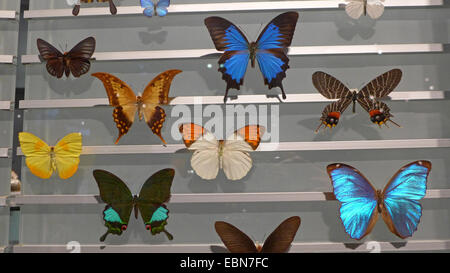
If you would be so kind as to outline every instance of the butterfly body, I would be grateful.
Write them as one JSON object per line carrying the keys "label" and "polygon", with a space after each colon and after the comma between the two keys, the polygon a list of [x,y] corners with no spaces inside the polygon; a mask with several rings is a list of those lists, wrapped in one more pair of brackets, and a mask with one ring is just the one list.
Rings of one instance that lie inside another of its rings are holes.
{"label": "butterfly body", "polygon": [[106,233],[100,237],[100,241],[104,241],[108,234],[120,235],[127,229],[130,216],[133,210],[136,220],[140,211],[146,230],[150,231],[153,236],[162,232],[165,233],[169,240],[173,240],[173,236],[165,229],[169,215],[169,211],[164,203],[168,202],[170,198],[170,190],[175,172],[173,169],[163,169],[152,175],[143,185],[140,191],[139,195],[132,195],[125,183],[121,179],[109,172],[102,170],[94,170],[93,174],[100,191],[100,196],[107,205],[103,211],[103,218],[108,229]]}
{"label": "butterfly body", "polygon": [[284,220],[267,238],[263,244],[259,244],[258,242],[254,242],[243,232],[231,224],[221,221],[215,222],[215,229],[224,244],[231,253],[283,253],[288,251],[301,223],[301,219],[297,215]]}
{"label": "butterfly body", "polygon": [[402,77],[402,71],[399,69],[393,69],[377,77],[360,90],[356,89],[350,89],[334,77],[324,72],[315,72],[312,77],[314,86],[323,96],[329,99],[338,99],[338,100],[326,106],[322,113],[321,122],[316,132],[323,126],[331,128],[335,127],[338,123],[340,117],[349,105],[353,103],[353,113],[356,113],[356,101],[369,113],[370,121],[380,126],[387,123],[389,121],[400,127],[398,124],[391,120],[392,115],[389,106],[385,103],[378,100],[388,96],[397,86],[400,82]]}
{"label": "butterfly body", "polygon": [[216,178],[220,169],[222,169],[229,180],[238,180],[244,177],[250,170],[252,166],[252,161],[249,152],[256,150],[259,145],[262,136],[266,128],[258,125],[252,125],[246,126],[238,130],[233,134],[229,136],[226,140],[217,140],[215,136],[202,127],[192,123],[187,123],[180,126],[179,130],[182,134],[184,143],[188,149],[194,151],[191,161],[191,165],[195,172],[202,178],[206,180],[210,180]]}
{"label": "butterfly body", "polygon": [[338,201],[341,202],[340,217],[347,233],[354,239],[360,240],[371,232],[380,214],[392,233],[403,239],[411,236],[417,229],[422,213],[422,208],[419,200],[425,196],[427,179],[431,168],[431,162],[423,160],[410,163],[401,168],[390,180],[383,190],[376,190],[368,180],[356,169],[351,166],[340,163],[332,164],[327,167],[327,171],[333,184],[333,191]]}
{"label": "butterfly body", "polygon": [[26,157],[25,161],[31,173],[43,179],[47,179],[50,178],[54,171],[58,171],[59,177],[65,179],[72,177],[76,172],[80,161],[79,157],[82,150],[82,137],[80,133],[72,133],[65,136],[54,146],[50,146],[38,137],[30,133],[24,132],[19,132],[19,140],[22,151]]}
{"label": "butterfly body", "polygon": [[126,134],[129,130],[134,121],[135,116],[137,112],[140,121],[144,119],[154,134],[158,136],[165,145],[166,143],[161,134],[162,127],[166,117],[164,109],[159,106],[168,104],[171,100],[168,96],[173,78],[178,74],[182,72],[181,70],[167,70],[154,78],[147,86],[141,95],[136,96],[132,89],[124,82],[115,76],[108,73],[99,72],[91,75],[102,81],[109,99],[110,105],[114,107],[113,115],[114,121],[119,132],[119,135],[115,143],[117,144],[122,136]]}
{"label": "butterfly body", "polygon": [[219,70],[222,74],[222,79],[226,81],[227,85],[224,100],[226,101],[229,89],[232,88],[239,90],[244,78],[247,68],[249,60],[253,69],[257,60],[260,69],[263,75],[265,85],[270,89],[274,87],[280,87],[284,99],[287,98],[281,81],[286,77],[285,71],[289,68],[289,60],[286,54],[287,50],[291,43],[298,18],[298,12],[287,12],[277,16],[263,29],[256,42],[249,42],[246,37],[239,28],[229,21],[223,18],[214,16],[205,19],[205,23],[216,48],[219,51],[224,51],[219,61]]}

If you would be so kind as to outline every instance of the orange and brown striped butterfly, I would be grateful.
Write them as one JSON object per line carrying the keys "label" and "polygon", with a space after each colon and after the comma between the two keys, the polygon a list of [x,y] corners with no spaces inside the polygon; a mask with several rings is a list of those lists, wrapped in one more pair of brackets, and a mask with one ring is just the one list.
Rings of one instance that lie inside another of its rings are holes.
{"label": "orange and brown striped butterfly", "polygon": [[379,76],[370,82],[364,87],[360,91],[356,90],[350,89],[334,77],[324,72],[315,72],[312,77],[313,84],[319,92],[325,97],[329,99],[338,99],[338,100],[326,106],[323,111],[320,119],[321,123],[316,130],[317,133],[321,126],[332,128],[338,124],[340,116],[353,101],[353,114],[355,110],[356,101],[369,113],[371,121],[380,126],[388,121],[400,127],[398,124],[391,120],[390,108],[384,103],[378,100],[378,99],[387,97],[397,86],[400,82],[402,77],[402,71],[399,69],[393,69]]}
{"label": "orange and brown striped butterfly", "polygon": [[124,134],[125,135],[133,124],[136,112],[137,112],[140,120],[144,119],[154,134],[158,136],[165,145],[166,142],[161,135],[161,131],[166,115],[164,109],[159,105],[167,105],[171,100],[168,96],[173,78],[178,74],[182,72],[181,70],[167,70],[154,78],[147,86],[141,96],[136,96],[132,89],[124,82],[115,76],[108,73],[100,72],[91,75],[102,81],[108,96],[110,105],[114,107],[113,117],[119,132],[118,138],[115,142],[116,145]]}
{"label": "orange and brown striped butterfly", "polygon": [[215,228],[217,233],[227,248],[232,253],[284,253],[288,251],[301,223],[301,218],[297,216],[293,216],[283,221],[269,236],[265,241],[263,245],[256,244],[243,232],[231,224],[221,221],[215,222]]}
{"label": "orange and brown striped butterfly", "polygon": [[[95,1],[93,0],[80,0],[74,7],[72,11],[72,13],[75,17],[76,16],[79,14],[80,8],[80,2],[83,3],[91,3]],[[110,11],[113,15],[117,14],[117,9],[113,1],[114,0],[97,0],[97,2],[109,2],[110,7]]]}
{"label": "orange and brown striped butterfly", "polygon": [[194,151],[191,161],[191,165],[197,175],[206,180],[216,179],[219,169],[223,169],[227,178],[231,180],[238,180],[246,176],[252,167],[252,160],[248,152],[256,150],[260,143],[261,137],[265,131],[265,127],[258,125],[248,125],[238,130],[233,134],[229,136],[226,140],[217,140],[213,134],[205,129],[201,126],[193,123],[182,124],[179,129],[182,134],[184,142],[187,148]]}
{"label": "orange and brown striped butterfly", "polygon": [[94,37],[88,37],[80,42],[69,51],[63,53],[47,42],[41,39],[37,39],[37,46],[41,56],[46,62],[46,67],[49,74],[58,78],[61,78],[65,74],[68,78],[71,72],[74,77],[79,77],[89,71],[90,67],[90,60],[95,50],[96,42]]}

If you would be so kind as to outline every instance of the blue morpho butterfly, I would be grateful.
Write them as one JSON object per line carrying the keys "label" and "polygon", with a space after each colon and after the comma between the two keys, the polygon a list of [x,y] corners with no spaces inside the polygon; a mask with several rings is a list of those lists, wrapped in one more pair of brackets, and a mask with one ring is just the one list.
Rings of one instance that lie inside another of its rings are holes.
{"label": "blue morpho butterfly", "polygon": [[153,174],[143,185],[138,196],[133,196],[129,189],[123,181],[112,173],[102,170],[94,170],[93,174],[99,188],[101,199],[107,204],[103,212],[103,218],[105,221],[105,225],[108,229],[106,233],[100,238],[101,243],[105,240],[108,234],[112,234],[121,235],[127,228],[130,216],[133,209],[134,209],[136,219],[139,211],[146,227],[153,235],[164,232],[170,240],[174,239],[172,235],[166,231],[165,227],[167,222],[169,211],[164,203],[168,202],[170,195],[170,190],[175,173],[174,169],[163,169]]}
{"label": "blue morpho butterfly", "polygon": [[141,3],[141,7],[144,8],[143,14],[151,18],[155,14],[162,17],[167,15],[168,11],[167,8],[168,8],[170,4],[170,0],[159,0],[157,4],[155,5],[153,1],[154,0],[141,0],[140,3]]}
{"label": "blue morpho butterfly", "polygon": [[264,77],[264,82],[270,89],[277,86],[281,88],[283,99],[287,99],[282,85],[282,81],[286,76],[285,72],[289,67],[289,60],[286,54],[288,48],[291,44],[297,21],[299,16],[297,12],[287,12],[277,16],[263,29],[256,42],[249,43],[246,37],[234,24],[223,18],[219,17],[209,17],[205,19],[205,24],[218,51],[224,51],[219,61],[219,70],[223,75],[222,77],[227,83],[226,91],[224,99],[225,103],[230,88],[234,88],[239,90],[246,72],[249,60],[251,60],[251,66],[255,67],[255,59],[257,59],[259,67]]}
{"label": "blue morpho butterfly", "polygon": [[403,239],[411,236],[416,230],[422,214],[422,208],[419,202],[426,194],[426,184],[429,173],[431,170],[431,162],[422,160],[410,163],[400,169],[390,180],[385,187],[383,191],[375,189],[370,183],[358,170],[351,166],[339,163],[328,165],[327,170],[332,182],[336,199],[341,202],[340,217],[347,233],[354,239],[360,240],[372,231],[378,217],[378,213],[381,213],[383,219],[392,233]]}

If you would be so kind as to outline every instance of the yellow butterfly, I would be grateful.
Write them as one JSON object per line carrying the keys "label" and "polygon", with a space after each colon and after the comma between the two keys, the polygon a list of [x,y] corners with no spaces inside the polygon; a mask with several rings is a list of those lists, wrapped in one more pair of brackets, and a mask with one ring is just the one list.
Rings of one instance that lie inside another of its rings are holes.
{"label": "yellow butterfly", "polygon": [[21,149],[26,158],[26,164],[32,173],[40,178],[47,179],[51,177],[53,171],[58,170],[59,177],[62,179],[66,179],[72,177],[77,171],[80,159],[79,159],[82,149],[82,137],[81,133],[71,133],[62,138],[55,146],[50,146],[38,137],[30,133],[24,132],[19,132],[19,138]]}

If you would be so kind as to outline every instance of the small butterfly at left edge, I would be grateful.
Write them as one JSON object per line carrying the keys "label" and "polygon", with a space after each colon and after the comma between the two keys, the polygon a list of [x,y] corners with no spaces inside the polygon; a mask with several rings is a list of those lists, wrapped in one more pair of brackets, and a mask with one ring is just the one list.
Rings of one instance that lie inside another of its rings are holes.
{"label": "small butterfly at left edge", "polygon": [[224,244],[231,253],[283,253],[288,252],[299,228],[301,223],[301,218],[297,216],[293,216],[286,219],[270,234],[262,245],[256,244],[250,238],[250,237],[233,225],[226,222],[220,221],[215,222],[215,229]]}
{"label": "small butterfly at left edge", "polygon": [[164,203],[166,203],[170,200],[172,182],[175,175],[175,170],[168,168],[159,171],[153,174],[143,185],[138,195],[133,195],[125,183],[115,175],[105,170],[94,170],[93,175],[99,188],[101,199],[107,204],[103,212],[103,218],[108,229],[106,233],[99,238],[101,242],[105,241],[108,234],[120,235],[127,229],[130,216],[134,208],[135,217],[137,220],[139,211],[146,228],[154,235],[164,232],[169,240],[173,240],[173,235],[168,232],[165,228],[169,215],[169,210]]}
{"label": "small butterfly at left edge", "polygon": [[[74,6],[72,12],[73,15],[76,16],[78,15],[81,7],[80,2],[83,3],[92,3],[96,0],[66,0],[67,4],[71,6],[73,5]],[[117,9],[113,1],[114,0],[97,0],[97,2],[101,2],[101,3],[105,2],[109,2],[110,12],[113,15],[117,14]]]}
{"label": "small butterfly at left edge", "polygon": [[148,17],[152,17],[155,15],[162,17],[166,16],[168,12],[168,8],[170,5],[170,0],[159,0],[157,4],[154,4],[153,0],[140,0],[141,7],[144,9],[143,13]]}
{"label": "small butterfly at left edge", "polygon": [[94,37],[88,37],[77,44],[68,52],[63,53],[47,42],[41,39],[37,39],[37,47],[42,58],[46,63],[46,68],[49,74],[60,79],[65,74],[68,78],[71,72],[76,79],[89,71],[91,65],[90,60],[95,50],[96,45],[96,41]]}
{"label": "small butterfly at left edge", "polygon": [[289,67],[289,59],[287,56],[287,49],[291,44],[298,19],[298,12],[286,12],[275,17],[263,30],[260,34],[256,42],[249,43],[246,37],[238,27],[229,21],[220,17],[209,17],[205,19],[205,24],[217,50],[224,52],[219,60],[219,71],[222,72],[222,79],[226,81],[227,85],[224,100],[226,102],[229,89],[232,88],[240,90],[247,68],[249,60],[254,68],[256,59],[263,75],[265,84],[270,89],[274,87],[280,87],[283,99],[287,98],[281,81],[286,77],[286,71]]}
{"label": "small butterfly at left edge", "polygon": [[137,96],[129,86],[117,77],[112,74],[101,72],[91,74],[100,80],[103,84],[109,99],[110,105],[114,107],[113,115],[114,121],[119,132],[119,134],[115,142],[116,145],[124,134],[128,132],[134,121],[136,112],[137,112],[140,120],[144,119],[154,134],[158,136],[166,146],[166,142],[162,136],[161,132],[166,116],[164,109],[159,105],[167,105],[172,98],[168,97],[172,81],[176,75],[182,72],[181,70],[172,69],[161,73],[148,83],[142,94]]}

